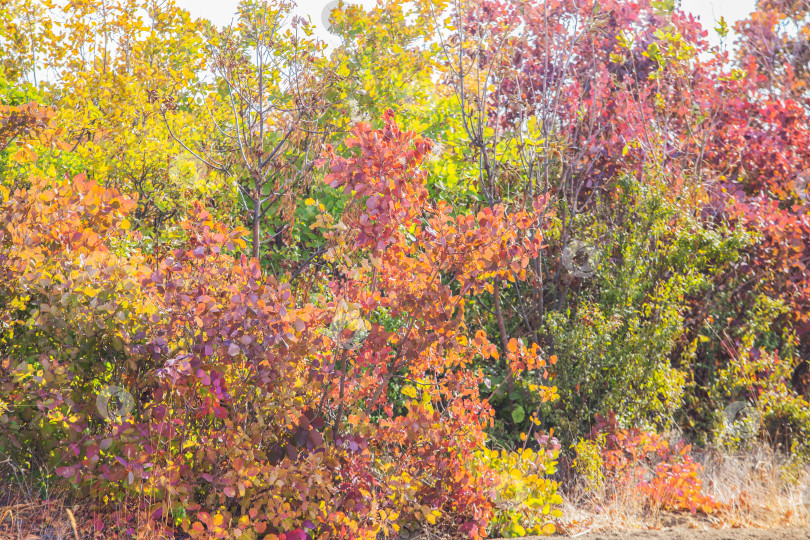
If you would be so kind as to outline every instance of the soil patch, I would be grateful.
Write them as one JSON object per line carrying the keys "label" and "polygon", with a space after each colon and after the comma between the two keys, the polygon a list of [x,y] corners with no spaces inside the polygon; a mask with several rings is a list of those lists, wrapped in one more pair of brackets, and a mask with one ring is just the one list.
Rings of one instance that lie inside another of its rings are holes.
{"label": "soil patch", "polygon": [[810,540],[810,527],[782,527],[784,528],[754,529],[731,528],[727,529],[677,528],[648,531],[599,531],[569,536],[541,537],[527,537],[522,540],[549,540],[549,538],[575,538],[585,540]]}

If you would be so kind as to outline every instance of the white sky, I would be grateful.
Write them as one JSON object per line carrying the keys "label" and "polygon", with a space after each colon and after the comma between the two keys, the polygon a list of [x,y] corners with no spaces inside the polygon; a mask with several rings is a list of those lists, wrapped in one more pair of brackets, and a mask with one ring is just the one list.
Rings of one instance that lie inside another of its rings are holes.
{"label": "white sky", "polygon": [[730,27],[735,22],[746,17],[754,8],[755,0],[681,0],[681,9],[699,16],[701,21],[705,27],[715,27],[714,23],[719,20],[721,16],[725,18]]}
{"label": "white sky", "polygon": [[[698,16],[704,27],[709,30],[709,38],[712,42],[716,42],[717,36],[713,29],[722,15],[730,27],[738,20],[744,18],[753,10],[755,0],[681,0],[681,8]],[[186,9],[195,17],[204,17],[209,19],[219,26],[223,26],[229,24],[236,10],[238,0],[177,0],[178,5]],[[319,29],[319,37],[331,41],[321,22],[325,8],[333,6],[337,2],[333,0],[297,0],[298,8],[297,12],[304,17],[309,16]],[[347,0],[351,3],[361,4],[368,9],[376,4],[376,0]]]}

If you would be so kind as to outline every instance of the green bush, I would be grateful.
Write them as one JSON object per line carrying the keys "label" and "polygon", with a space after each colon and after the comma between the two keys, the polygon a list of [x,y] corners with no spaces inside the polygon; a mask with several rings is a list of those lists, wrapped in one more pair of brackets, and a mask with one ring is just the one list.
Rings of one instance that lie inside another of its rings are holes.
{"label": "green bush", "polygon": [[594,246],[598,253],[594,258],[598,263],[595,274],[570,287],[564,309],[547,313],[543,324],[559,360],[553,373],[562,399],[552,411],[548,420],[572,440],[587,433],[595,414],[605,415],[614,410],[621,425],[650,429],[667,429],[674,424],[674,413],[681,405],[688,372],[672,361],[679,345],[686,335],[685,314],[693,297],[710,292],[714,276],[738,257],[739,249],[747,241],[744,236],[702,222],[686,208],[684,201],[673,198],[665,182],[649,177],[643,182],[629,175],[621,178],[614,191],[619,197],[611,204],[606,203],[580,229],[602,233],[577,238]]}

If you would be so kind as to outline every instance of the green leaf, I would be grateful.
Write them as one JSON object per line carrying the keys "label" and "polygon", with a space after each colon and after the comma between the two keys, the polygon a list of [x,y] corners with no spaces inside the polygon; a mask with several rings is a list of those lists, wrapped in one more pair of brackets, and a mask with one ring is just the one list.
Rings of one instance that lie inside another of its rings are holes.
{"label": "green leaf", "polygon": [[526,532],[524,528],[520,525],[516,523],[512,523],[511,528],[511,533],[516,536],[518,537],[522,537],[526,535]]}
{"label": "green leaf", "polygon": [[525,411],[522,406],[518,406],[513,409],[511,414],[513,422],[516,424],[520,424],[525,418]]}

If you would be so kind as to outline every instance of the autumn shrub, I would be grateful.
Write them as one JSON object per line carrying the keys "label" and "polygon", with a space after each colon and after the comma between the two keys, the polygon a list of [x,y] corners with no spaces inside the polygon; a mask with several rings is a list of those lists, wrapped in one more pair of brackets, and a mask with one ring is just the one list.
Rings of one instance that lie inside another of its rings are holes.
{"label": "autumn shrub", "polygon": [[2,451],[21,467],[52,469],[57,463],[52,460],[66,442],[61,436],[69,426],[89,428],[88,417],[70,404],[82,402],[123,371],[126,343],[144,321],[145,308],[137,281],[142,259],[136,254],[116,253],[108,247],[115,244],[122,250],[125,245],[126,214],[135,204],[132,199],[79,177],[54,181],[33,178],[31,189],[17,189],[13,193],[0,186],[2,213],[0,220],[0,311],[4,407]]}
{"label": "autumn shrub", "polygon": [[[768,416],[767,434],[762,425],[752,426],[756,436],[765,437],[787,449],[791,447],[784,436],[804,423],[800,416],[765,413],[777,401],[802,403],[802,388],[792,383],[793,373],[808,356],[808,321],[806,271],[808,237],[808,207],[802,196],[801,177],[807,166],[806,143],[806,112],[790,99],[769,99],[761,95],[755,102],[738,101],[724,112],[723,133],[710,161],[724,173],[720,177],[723,187],[705,208],[716,221],[724,221],[735,230],[749,237],[749,241],[740,250],[739,260],[717,276],[713,285],[712,301],[693,305],[688,318],[692,328],[691,343],[683,349],[682,361],[692,373],[681,422],[695,442],[708,445],[718,433],[717,439],[736,446],[753,442],[729,439],[723,425],[725,408],[738,401],[748,402],[760,417]],[[757,95],[756,86],[763,76],[750,72],[745,80],[750,95]],[[734,156],[727,149],[737,146],[745,149]],[[799,411],[802,406],[789,406],[787,410]]]}
{"label": "autumn shrub", "polygon": [[[802,26],[805,10],[783,10],[770,3],[760,5],[757,14],[740,26],[742,47],[736,59],[725,47],[712,47],[698,21],[668,2],[542,2],[531,6],[509,1],[457,4],[448,19],[457,32],[443,43],[442,72],[459,101],[471,107],[455,115],[447,140],[454,143],[440,166],[447,176],[475,179],[481,204],[504,199],[519,201],[528,193],[547,193],[557,218],[545,221],[545,237],[550,245],[530,267],[532,279],[481,298],[478,318],[491,330],[539,338],[543,349],[560,357],[555,374],[562,395],[555,411],[547,407],[543,418],[570,442],[588,432],[594,413],[614,409],[624,425],[658,429],[679,423],[697,443],[709,444],[714,420],[728,404],[710,397],[719,372],[733,362],[723,342],[745,333],[746,317],[761,296],[785,302],[788,308],[761,337],[786,358],[794,346],[806,357],[808,324],[806,268],[808,252],[807,158],[808,138],[804,73],[784,43],[794,43],[791,33],[772,34],[792,21]],[[518,391],[490,398],[497,407],[497,436],[512,437],[527,423],[528,415],[510,416],[528,401]],[[565,269],[566,253],[595,257],[597,272]],[[468,71],[488,84],[472,85],[461,74]],[[725,39],[730,29],[722,22],[715,30]],[[621,390],[632,387],[639,393],[626,400]],[[469,46],[470,35],[487,46]],[[626,190],[628,175],[639,187]],[[496,383],[505,373],[487,373]],[[795,331],[794,345],[783,337]]]}
{"label": "autumn shrub", "polygon": [[556,460],[559,450],[559,444],[553,437],[536,435],[535,439],[540,448],[536,452],[529,448],[514,452],[491,450],[483,450],[476,455],[482,469],[495,471],[501,480],[493,497],[495,515],[489,527],[494,535],[508,537],[520,537],[528,535],[550,534],[555,531],[554,521],[561,516],[561,511],[555,507],[563,502],[557,492],[558,483],[546,478],[556,473]]}
{"label": "autumn shrub", "polygon": [[[578,449],[587,448],[594,444],[599,450],[605,492],[608,497],[631,492],[636,495],[646,510],[654,512],[665,510],[710,513],[718,511],[719,506],[712,498],[701,491],[703,483],[698,474],[702,467],[690,456],[691,446],[682,442],[673,445],[657,434],[637,429],[621,429],[614,415],[605,418],[599,417],[590,438],[591,444],[579,444]],[[588,468],[593,458],[589,456],[590,452],[585,452],[577,456],[578,468],[587,474]]]}
{"label": "autumn shrub", "polygon": [[[734,451],[744,449],[762,438],[799,459],[808,456],[807,435],[810,431],[807,397],[796,391],[794,380],[796,371],[803,359],[797,354],[795,333],[787,330],[784,336],[774,336],[772,332],[777,319],[789,311],[785,302],[762,296],[757,299],[741,334],[727,337],[725,342],[731,359],[727,366],[719,370],[709,397],[717,403],[714,429],[715,437],[713,441]],[[783,344],[778,349],[773,346],[774,339]]]}
{"label": "autumn shrub", "polygon": [[221,31],[168,2],[54,2],[13,0],[0,6],[0,473],[49,494],[54,486],[92,504],[100,534],[137,529],[133,515],[148,515],[150,526],[197,537],[373,538],[428,526],[452,536],[548,534],[559,517],[557,460],[574,463],[587,492],[600,496],[630,491],[647,509],[713,512],[687,445],[668,443],[660,434],[680,431],[694,444],[750,453],[760,438],[792,453],[796,464],[809,459],[810,203],[810,135],[801,36],[783,32],[788,23],[805,27],[806,8],[783,13],[778,2],[760,2],[757,15],[740,25],[739,50],[712,46],[699,22],[668,1],[581,0],[447,2],[386,0],[370,11],[346,5],[330,13],[336,46],[326,49],[287,1],[243,1],[233,25]]}
{"label": "autumn shrub", "polygon": [[[472,214],[452,214],[448,205],[427,200],[420,164],[431,142],[399,129],[389,113],[380,131],[360,123],[347,145],[360,151],[349,159],[327,154],[328,182],[353,198],[342,216],[320,221],[321,232],[334,248],[330,255],[350,264],[343,280],[301,290],[264,273],[257,260],[243,256],[245,231],[218,224],[200,204],[182,224],[185,244],[160,262],[143,257],[126,232],[134,201],[82,178],[33,181],[32,189],[5,193],[2,205],[2,346],[3,454],[19,468],[35,471],[43,481],[72,484],[77,496],[92,496],[104,508],[127,502],[148,513],[154,523],[198,537],[256,535],[367,538],[394,533],[401,527],[431,524],[474,537],[484,537],[488,527],[520,533],[518,518],[539,532],[552,532],[556,484],[545,478],[554,472],[554,441],[536,438],[540,451],[529,448],[494,459],[486,448],[492,408],[478,393],[484,376],[472,366],[500,355],[482,330],[469,335],[463,317],[464,304],[494,278],[523,280],[528,259],[539,250],[540,237],[525,235],[534,220],[526,212],[508,213],[502,208]],[[544,367],[537,347],[512,339],[505,354],[514,377]],[[97,396],[109,385],[122,386],[132,397],[132,408],[112,417],[96,414]],[[388,398],[390,381],[410,381],[396,412]],[[553,387],[537,388],[543,400],[555,399]]]}

